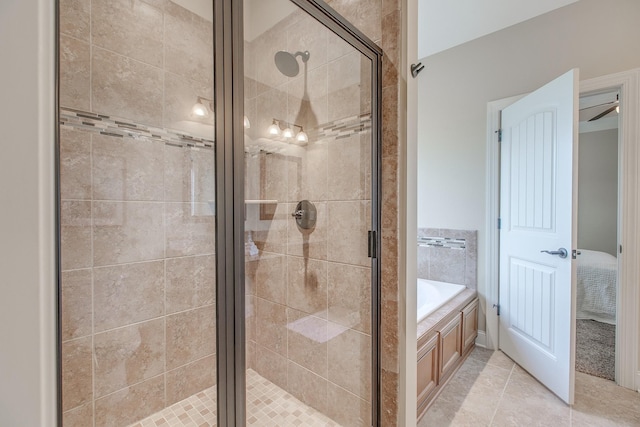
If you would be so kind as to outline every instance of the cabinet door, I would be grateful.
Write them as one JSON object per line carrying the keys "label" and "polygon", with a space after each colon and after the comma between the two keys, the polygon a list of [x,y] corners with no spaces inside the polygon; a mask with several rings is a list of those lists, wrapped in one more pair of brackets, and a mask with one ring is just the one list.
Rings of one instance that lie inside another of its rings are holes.
{"label": "cabinet door", "polygon": [[439,383],[442,383],[453,371],[457,365],[456,363],[462,356],[462,331],[461,326],[462,313],[458,313],[455,318],[440,331],[440,361]]}
{"label": "cabinet door", "polygon": [[438,383],[438,348],[439,334],[435,333],[430,339],[418,349],[417,362],[417,400],[418,416],[420,416],[426,407],[432,394]]}
{"label": "cabinet door", "polygon": [[478,328],[478,298],[464,308],[462,312],[463,318],[463,354],[465,354],[473,348],[473,345],[477,336]]}

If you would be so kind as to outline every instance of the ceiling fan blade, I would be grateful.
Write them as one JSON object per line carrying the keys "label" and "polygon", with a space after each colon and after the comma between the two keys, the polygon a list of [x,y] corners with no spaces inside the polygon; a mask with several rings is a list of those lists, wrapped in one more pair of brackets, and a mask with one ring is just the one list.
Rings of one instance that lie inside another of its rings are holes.
{"label": "ceiling fan blade", "polygon": [[617,106],[613,106],[611,107],[599,114],[588,120],[588,122],[591,122],[599,119],[605,116],[613,111],[617,108]]}

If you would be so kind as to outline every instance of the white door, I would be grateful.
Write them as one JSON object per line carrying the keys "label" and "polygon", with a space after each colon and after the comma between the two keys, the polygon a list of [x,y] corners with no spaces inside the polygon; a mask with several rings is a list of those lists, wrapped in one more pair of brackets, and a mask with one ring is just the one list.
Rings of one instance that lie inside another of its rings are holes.
{"label": "white door", "polygon": [[502,111],[501,177],[500,284],[500,313],[499,346],[511,358],[567,403],[573,403],[574,390],[575,340],[575,292],[573,287],[575,272],[572,260],[572,248],[576,248],[575,205],[577,187],[574,183],[574,154],[577,134],[578,70],[572,70],[518,101]]}

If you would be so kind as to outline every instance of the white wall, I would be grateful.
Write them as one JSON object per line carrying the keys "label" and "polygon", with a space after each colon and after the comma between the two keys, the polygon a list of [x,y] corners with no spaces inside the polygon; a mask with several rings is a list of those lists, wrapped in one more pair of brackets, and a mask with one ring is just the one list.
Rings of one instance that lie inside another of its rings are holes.
{"label": "white wall", "polygon": [[618,129],[613,129],[583,133],[579,134],[578,197],[578,248],[602,251],[617,257],[618,182]]}
{"label": "white wall", "polygon": [[0,426],[55,426],[55,274],[53,254],[54,240],[53,180],[54,126],[53,86],[54,80],[54,49],[53,0],[1,0],[0,5],[0,76],[0,122],[2,149],[0,158]]}
{"label": "white wall", "polygon": [[[479,292],[484,293],[485,259],[484,248],[486,236],[485,223],[485,151],[487,102],[532,91],[572,68],[579,67],[581,80],[639,67],[640,13],[640,2],[636,0],[581,0],[568,6],[432,56],[422,61],[426,68],[419,76],[418,179],[418,227],[477,229],[479,233]],[[481,330],[485,322],[482,317],[480,321]]]}

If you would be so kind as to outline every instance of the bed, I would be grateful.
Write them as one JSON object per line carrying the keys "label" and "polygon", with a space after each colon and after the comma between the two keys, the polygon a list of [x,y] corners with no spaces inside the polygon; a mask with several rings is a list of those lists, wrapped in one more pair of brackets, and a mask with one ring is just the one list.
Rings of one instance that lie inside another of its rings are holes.
{"label": "bed", "polygon": [[577,258],[577,319],[590,319],[614,325],[616,321],[617,258],[607,253],[596,251],[579,249],[581,253]]}

